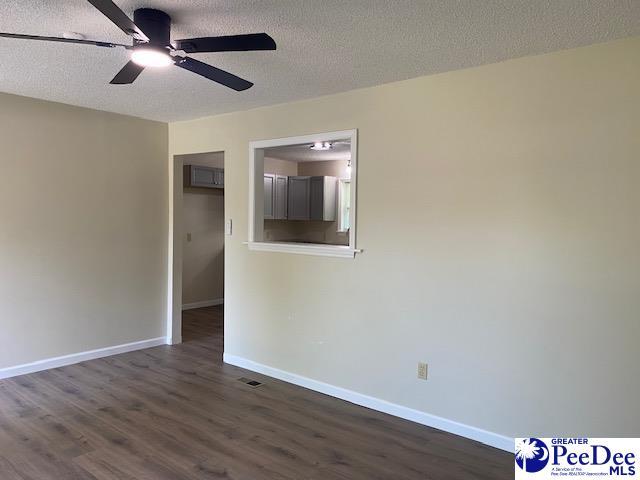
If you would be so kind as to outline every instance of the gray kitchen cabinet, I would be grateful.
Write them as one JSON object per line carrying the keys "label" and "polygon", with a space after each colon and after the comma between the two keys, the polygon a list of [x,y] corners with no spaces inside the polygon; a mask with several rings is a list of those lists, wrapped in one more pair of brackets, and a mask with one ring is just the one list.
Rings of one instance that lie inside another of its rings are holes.
{"label": "gray kitchen cabinet", "polygon": [[288,176],[272,174],[264,174],[264,219],[287,219]]}
{"label": "gray kitchen cabinet", "polygon": [[312,176],[310,182],[310,219],[320,221],[334,221],[336,217],[336,198],[337,178],[329,176]]}
{"label": "gray kitchen cabinet", "polygon": [[281,175],[275,175],[275,190],[274,203],[274,219],[287,219],[287,214],[288,184],[288,177]]}
{"label": "gray kitchen cabinet", "polygon": [[264,219],[275,219],[275,175],[271,174],[264,174]]}
{"label": "gray kitchen cabinet", "polygon": [[288,176],[288,220],[309,220],[310,216],[310,181],[311,177],[307,176]]}
{"label": "gray kitchen cabinet", "polygon": [[224,188],[224,169],[220,168],[195,165],[185,165],[183,171],[183,186],[188,187],[219,188]]}
{"label": "gray kitchen cabinet", "polygon": [[334,221],[336,216],[336,195],[337,181],[336,177],[324,176],[289,176],[288,181],[288,220],[307,220]]}

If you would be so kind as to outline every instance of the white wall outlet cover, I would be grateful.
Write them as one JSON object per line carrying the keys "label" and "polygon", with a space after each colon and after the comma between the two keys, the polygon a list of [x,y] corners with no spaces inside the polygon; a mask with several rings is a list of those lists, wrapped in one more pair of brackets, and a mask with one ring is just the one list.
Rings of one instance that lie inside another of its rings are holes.
{"label": "white wall outlet cover", "polygon": [[225,234],[228,235],[232,235],[232,220],[230,219],[225,222]]}
{"label": "white wall outlet cover", "polygon": [[428,367],[427,363],[419,362],[418,365],[418,378],[425,380],[427,379],[428,371]]}

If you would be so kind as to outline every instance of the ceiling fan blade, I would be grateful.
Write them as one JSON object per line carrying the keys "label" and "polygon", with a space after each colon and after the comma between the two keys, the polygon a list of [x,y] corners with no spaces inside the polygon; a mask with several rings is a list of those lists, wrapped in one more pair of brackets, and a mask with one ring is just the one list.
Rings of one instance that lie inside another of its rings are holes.
{"label": "ceiling fan blade", "polygon": [[144,67],[137,64],[130,60],[116,75],[111,81],[110,84],[114,84],[118,85],[129,84],[133,83],[144,69]]}
{"label": "ceiling fan blade", "polygon": [[68,43],[90,45],[111,48],[118,47],[133,48],[130,46],[108,42],[79,39],[70,39],[61,37],[39,36],[22,34],[0,33],[0,37],[20,39],[35,40]]}
{"label": "ceiling fan blade", "polygon": [[136,25],[112,0],[88,0],[89,2],[109,19],[124,32],[140,41],[148,42],[149,38]]}
{"label": "ceiling fan blade", "polygon": [[236,76],[230,73],[212,66],[189,57],[184,57],[183,59],[176,61],[175,65],[179,67],[200,75],[237,91],[243,91],[253,86],[253,83]]}
{"label": "ceiling fan blade", "polygon": [[175,41],[177,50],[182,50],[188,53],[222,52],[231,51],[276,50],[276,43],[267,33],[258,33],[254,34],[237,35],[214,37],[207,37],[179,40]]}

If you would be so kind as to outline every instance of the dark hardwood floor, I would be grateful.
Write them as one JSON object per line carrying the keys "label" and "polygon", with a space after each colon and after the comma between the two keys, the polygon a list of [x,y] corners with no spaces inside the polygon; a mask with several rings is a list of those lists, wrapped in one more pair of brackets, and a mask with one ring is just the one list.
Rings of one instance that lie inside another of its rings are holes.
{"label": "dark hardwood floor", "polygon": [[[124,479],[175,480],[190,479],[325,479],[329,480],[422,479],[505,479],[513,477],[513,455],[477,443],[405,421],[222,363],[222,307],[214,307],[184,312],[184,343],[178,346],[163,346],[0,381],[0,480]],[[254,389],[237,380],[241,377],[260,380],[264,385]]]}

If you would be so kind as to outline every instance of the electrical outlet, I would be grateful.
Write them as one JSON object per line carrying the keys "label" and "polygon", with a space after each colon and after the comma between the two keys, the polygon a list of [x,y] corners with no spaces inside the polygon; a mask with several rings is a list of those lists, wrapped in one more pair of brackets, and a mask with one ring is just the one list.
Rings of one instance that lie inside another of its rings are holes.
{"label": "electrical outlet", "polygon": [[192,235],[191,233],[187,233],[187,242],[191,242],[192,240]]}
{"label": "electrical outlet", "polygon": [[428,365],[427,363],[419,362],[418,365],[417,377],[420,379],[427,380],[428,372]]}

